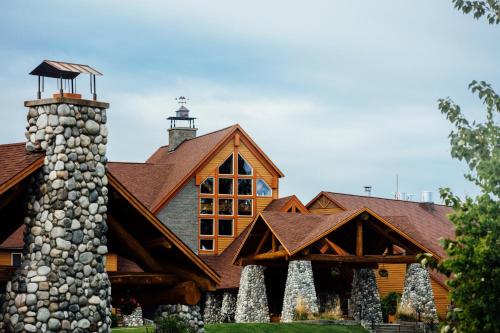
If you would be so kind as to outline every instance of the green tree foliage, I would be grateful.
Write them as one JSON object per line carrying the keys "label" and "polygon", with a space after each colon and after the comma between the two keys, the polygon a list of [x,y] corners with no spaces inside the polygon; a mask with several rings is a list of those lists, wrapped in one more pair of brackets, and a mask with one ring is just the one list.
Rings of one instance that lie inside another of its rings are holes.
{"label": "green tree foliage", "polygon": [[466,14],[473,13],[474,18],[478,19],[485,16],[489,24],[500,24],[500,0],[484,0],[480,1],[460,0],[451,0],[456,8]]}
{"label": "green tree foliage", "polygon": [[500,206],[499,202],[500,192],[500,129],[497,119],[500,112],[500,98],[488,83],[473,81],[469,86],[470,90],[478,96],[486,108],[486,118],[484,122],[470,122],[463,114],[460,107],[449,98],[439,100],[439,109],[456,128],[450,133],[451,151],[452,157],[465,162],[471,170],[465,177],[478,186],[481,192],[476,198],[466,197],[464,200],[453,194],[449,188],[441,189],[441,196],[447,205],[453,207],[454,211],[449,217],[455,227],[456,239],[443,239],[442,244],[449,257],[439,264],[431,263],[429,255],[421,256],[422,263],[434,266],[450,277],[448,284],[451,288],[450,296],[455,308],[448,315],[448,320],[442,332],[458,332],[469,333],[500,332]]}

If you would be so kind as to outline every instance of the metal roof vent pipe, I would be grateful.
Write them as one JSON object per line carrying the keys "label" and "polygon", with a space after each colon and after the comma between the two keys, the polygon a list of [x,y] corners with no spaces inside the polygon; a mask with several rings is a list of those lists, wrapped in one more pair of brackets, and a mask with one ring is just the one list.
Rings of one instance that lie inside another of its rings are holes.
{"label": "metal roof vent pipe", "polygon": [[430,191],[422,191],[421,194],[421,200],[420,205],[424,208],[428,210],[432,210],[434,208],[433,201],[433,193]]}

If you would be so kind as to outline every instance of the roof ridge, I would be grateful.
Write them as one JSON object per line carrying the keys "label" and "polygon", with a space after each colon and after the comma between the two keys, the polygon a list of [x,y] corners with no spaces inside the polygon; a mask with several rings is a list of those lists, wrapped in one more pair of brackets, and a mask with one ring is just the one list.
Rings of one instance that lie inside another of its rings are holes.
{"label": "roof ridge", "polygon": [[[338,192],[326,191],[321,191],[322,193],[333,194],[343,195],[348,196],[352,196],[364,198],[373,199],[377,199],[386,200],[394,202],[401,202],[415,204],[422,204],[422,202],[406,200],[400,200],[388,198],[372,196],[368,196],[356,194],[342,193]],[[450,207],[443,204],[436,203],[432,203],[435,205],[443,206],[446,207]]]}
{"label": "roof ridge", "polygon": [[13,146],[21,145],[25,145],[27,143],[25,142],[18,142],[14,143],[10,143],[4,144],[0,144],[0,147]]}

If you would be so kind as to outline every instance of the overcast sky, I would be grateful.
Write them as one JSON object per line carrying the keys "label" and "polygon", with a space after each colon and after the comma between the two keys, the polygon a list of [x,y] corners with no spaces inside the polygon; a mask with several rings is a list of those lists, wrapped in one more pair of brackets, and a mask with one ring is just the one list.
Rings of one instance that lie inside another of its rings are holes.
{"label": "overcast sky", "polygon": [[[97,83],[99,99],[111,103],[108,123],[110,131],[109,156],[112,161],[143,161],[159,146],[167,143],[167,118],[176,108],[175,97],[186,95],[201,135],[239,122],[286,175],[281,182],[281,195],[296,193],[306,203],[321,190],[362,194],[364,185],[373,185],[373,195],[388,197],[395,191],[395,175],[399,174],[400,190],[417,196],[424,190],[433,191],[436,200],[438,187],[450,186],[459,195],[475,194],[475,189],[463,179],[464,165],[450,158],[448,135],[451,128],[437,109],[437,98],[452,96],[471,117],[481,118],[482,106],[466,87],[472,79],[486,80],[500,90],[500,26],[488,26],[456,11],[449,0],[405,1],[175,1],[67,1],[2,1],[0,5],[0,143],[23,142],[26,116],[22,101],[35,98],[36,78],[27,74],[44,59],[90,64],[104,73]],[[82,78],[78,83],[79,90],[88,98],[88,82]],[[56,90],[47,84],[46,91]]]}

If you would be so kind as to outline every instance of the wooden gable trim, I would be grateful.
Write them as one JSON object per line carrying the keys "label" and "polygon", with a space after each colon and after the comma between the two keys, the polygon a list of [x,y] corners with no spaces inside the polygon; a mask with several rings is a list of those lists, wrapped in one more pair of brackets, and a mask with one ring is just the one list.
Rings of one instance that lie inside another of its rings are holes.
{"label": "wooden gable trim", "polygon": [[236,135],[239,135],[239,141],[248,142],[247,146],[258,159],[263,159],[261,162],[266,166],[270,168],[277,177],[284,177],[284,175],[262,150],[258,146],[241,127],[239,124],[232,125],[233,129],[227,133],[211,151],[187,174],[184,178],[151,209],[153,214],[157,214],[177,192],[181,190],[189,180],[193,178],[196,173],[200,171],[206,164],[209,161]]}
{"label": "wooden gable trim", "polygon": [[0,196],[11,188],[16,185],[39,169],[42,166],[44,162],[44,156],[42,156],[23,170],[16,174],[16,175],[0,186]]}
{"label": "wooden gable trim", "polygon": [[360,209],[342,220],[342,221],[333,227],[327,230],[320,235],[296,249],[290,254],[293,255],[297,253],[319,240],[325,237],[332,232],[338,229],[342,226],[349,222],[356,217],[365,212],[371,215],[379,221],[394,231],[413,244],[421,249],[425,252],[430,253],[440,261],[441,257],[405,233],[401,230],[397,228],[377,214],[369,209],[370,208],[364,208]]}
{"label": "wooden gable trim", "polygon": [[294,205],[296,209],[299,210],[299,213],[307,214],[311,213],[309,211],[296,196],[297,195],[292,195],[290,198],[280,210],[282,212],[286,212],[291,208],[292,208]]}
{"label": "wooden gable trim", "polygon": [[330,196],[329,197],[328,192],[324,191],[322,191],[317,195],[308,203],[304,206],[308,209],[310,209],[311,205],[313,204],[319,199],[323,196],[336,205],[341,209],[345,211],[349,210],[348,209]]}
{"label": "wooden gable trim", "polygon": [[174,245],[183,253],[198,267],[217,284],[220,284],[221,280],[220,276],[214,271],[199,257],[193,252],[151,212],[117,180],[112,174],[108,172],[107,176],[109,180],[109,184],[113,186],[116,190],[154,226]]}
{"label": "wooden gable trim", "polygon": [[278,237],[276,232],[272,229],[268,222],[266,221],[262,215],[262,213],[259,213],[259,214],[251,225],[248,231],[237,250],[234,255],[232,259],[232,264],[236,264],[240,253],[247,241],[259,219],[260,219],[264,222],[268,229],[271,233],[279,242],[282,245],[286,252],[286,256],[290,256],[290,252],[286,246],[285,246],[283,241]]}

